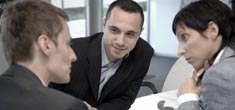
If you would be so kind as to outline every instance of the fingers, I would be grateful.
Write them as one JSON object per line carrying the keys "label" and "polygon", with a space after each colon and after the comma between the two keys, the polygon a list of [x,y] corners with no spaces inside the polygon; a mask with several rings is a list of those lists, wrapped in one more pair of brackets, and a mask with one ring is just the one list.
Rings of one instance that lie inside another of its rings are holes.
{"label": "fingers", "polygon": [[205,73],[204,72],[208,70],[210,66],[210,64],[208,60],[207,59],[204,63],[203,68],[199,69],[198,71],[194,71],[193,76],[196,81],[197,81],[203,77],[201,76]]}
{"label": "fingers", "polygon": [[82,102],[87,106],[87,108],[90,110],[91,110],[92,106],[85,101]]}
{"label": "fingers", "polygon": [[205,71],[209,69],[208,68],[210,67],[210,64],[208,60],[207,59],[204,63],[204,67]]}
{"label": "fingers", "polygon": [[196,81],[198,81],[199,77],[203,75],[205,70],[206,69],[202,68],[196,73]]}
{"label": "fingers", "polygon": [[97,108],[93,107],[85,101],[82,102],[87,106],[88,110],[99,110]]}
{"label": "fingers", "polygon": [[205,72],[205,71],[209,69],[210,65],[209,61],[207,59],[204,63],[202,68],[198,70],[195,70],[193,73],[192,77],[189,78],[184,81],[181,85],[177,93],[177,96],[179,96],[183,94],[190,93],[194,93],[198,95],[202,94],[201,93],[201,82],[200,84],[203,75]]}
{"label": "fingers", "polygon": [[203,69],[205,68],[201,68],[200,70],[194,73],[193,77],[196,82],[197,82],[204,73],[205,70]]}
{"label": "fingers", "polygon": [[181,94],[193,93],[199,95],[201,94],[201,86],[200,85],[198,86],[197,87],[196,82],[194,78],[193,77],[189,77],[191,78],[188,78],[183,82],[178,90],[177,95],[178,96],[183,95]]}
{"label": "fingers", "polygon": [[192,92],[195,86],[195,82],[194,78],[190,77],[191,78],[187,78],[181,85],[178,92],[179,92],[178,95],[185,94],[183,93],[188,93]]}

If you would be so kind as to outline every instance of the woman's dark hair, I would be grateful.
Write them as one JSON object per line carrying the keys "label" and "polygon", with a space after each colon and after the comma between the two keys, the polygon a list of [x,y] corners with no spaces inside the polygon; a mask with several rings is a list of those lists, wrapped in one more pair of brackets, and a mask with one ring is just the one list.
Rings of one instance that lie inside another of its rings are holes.
{"label": "woman's dark hair", "polygon": [[235,20],[234,13],[228,6],[219,0],[198,0],[200,1],[193,2],[180,10],[176,15],[173,21],[172,29],[175,35],[176,33],[176,26],[178,25],[183,27],[184,26],[191,28],[197,31],[202,34],[207,28],[208,27],[208,23],[212,21],[213,22],[217,24],[219,29],[219,34],[221,34],[223,39],[222,42],[224,46],[228,46],[234,49],[235,51],[235,28],[234,24]]}

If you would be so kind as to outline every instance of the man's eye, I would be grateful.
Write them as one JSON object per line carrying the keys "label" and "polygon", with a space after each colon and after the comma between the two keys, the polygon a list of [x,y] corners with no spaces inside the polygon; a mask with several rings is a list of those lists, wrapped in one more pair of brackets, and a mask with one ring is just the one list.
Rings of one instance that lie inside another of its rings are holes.
{"label": "man's eye", "polygon": [[131,37],[135,36],[135,34],[133,33],[127,33],[127,35]]}
{"label": "man's eye", "polygon": [[118,29],[113,28],[111,29],[112,33],[118,33],[119,32]]}

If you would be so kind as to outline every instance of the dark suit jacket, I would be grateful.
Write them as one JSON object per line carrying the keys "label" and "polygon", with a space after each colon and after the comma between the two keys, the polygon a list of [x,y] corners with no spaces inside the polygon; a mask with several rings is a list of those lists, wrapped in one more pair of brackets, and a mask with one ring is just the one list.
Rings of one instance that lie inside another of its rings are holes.
{"label": "dark suit jacket", "polygon": [[101,71],[101,40],[104,33],[98,33],[89,37],[79,38],[71,40],[73,44],[72,46],[77,56],[78,60],[74,63],[73,63],[70,83],[66,85],[61,85],[56,87],[69,94],[71,94],[76,97],[86,101],[93,106],[98,108],[100,110],[127,110],[135,99],[143,79],[146,74],[148,70],[152,55],[153,55],[153,50],[151,46],[141,38],[138,41],[135,48],[130,52],[128,57],[124,59],[122,63],[115,73],[105,85],[102,91],[100,99],[98,101],[98,93]]}
{"label": "dark suit jacket", "polygon": [[48,88],[44,86],[43,85],[36,75],[35,75],[29,70],[24,67],[17,65],[11,65],[0,78],[0,110],[88,110],[86,106],[83,103],[83,102],[71,96],[65,94],[59,91],[56,91],[52,89]]}
{"label": "dark suit jacket", "polygon": [[200,110],[200,106],[201,107],[205,110],[234,110],[235,108],[235,69],[234,71],[235,65],[235,51],[228,47],[225,47],[224,52],[221,57],[218,63],[214,65],[211,66],[205,73],[202,80],[202,86],[201,103],[194,101],[186,102],[180,105],[178,110]]}

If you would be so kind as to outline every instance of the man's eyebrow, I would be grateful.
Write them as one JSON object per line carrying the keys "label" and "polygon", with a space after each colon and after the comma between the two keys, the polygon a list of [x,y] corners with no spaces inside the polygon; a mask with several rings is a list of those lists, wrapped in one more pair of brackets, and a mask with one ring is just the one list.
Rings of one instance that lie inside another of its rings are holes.
{"label": "man's eyebrow", "polygon": [[[137,34],[139,33],[133,30],[129,30],[125,33],[130,33]],[[118,27],[114,26],[110,25],[112,26],[107,26],[110,28],[114,28],[120,30]]]}
{"label": "man's eyebrow", "polygon": [[126,32],[128,33],[139,34],[135,31],[131,30],[129,31]]}
{"label": "man's eyebrow", "polygon": [[107,26],[110,28],[114,28],[119,29],[118,27],[114,26]]}

